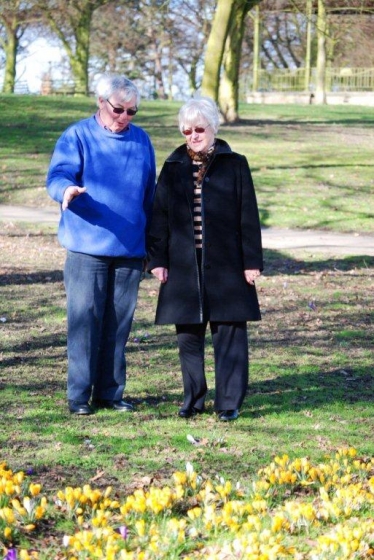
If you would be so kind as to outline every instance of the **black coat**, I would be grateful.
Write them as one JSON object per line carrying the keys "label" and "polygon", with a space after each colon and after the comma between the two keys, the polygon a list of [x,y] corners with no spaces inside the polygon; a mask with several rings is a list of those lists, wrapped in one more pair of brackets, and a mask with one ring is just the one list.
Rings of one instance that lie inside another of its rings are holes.
{"label": "black coat", "polygon": [[203,322],[203,307],[209,307],[209,321],[231,322],[261,319],[255,286],[247,284],[244,275],[244,269],[263,269],[260,223],[255,193],[249,167],[245,157],[233,152],[227,143],[216,139],[216,151],[205,174],[202,186],[202,217],[203,229],[202,274],[199,280],[194,237],[193,208],[194,188],[192,163],[184,144],[175,150],[165,161],[158,180],[148,245],[149,249],[148,270],[163,266],[169,270],[168,282],[161,284],[156,315],[156,324],[195,324]]}

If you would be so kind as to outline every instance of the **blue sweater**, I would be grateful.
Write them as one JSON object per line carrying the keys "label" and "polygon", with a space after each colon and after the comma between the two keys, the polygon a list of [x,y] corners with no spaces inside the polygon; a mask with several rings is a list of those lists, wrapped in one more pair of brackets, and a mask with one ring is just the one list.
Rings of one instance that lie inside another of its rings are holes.
{"label": "blue sweater", "polygon": [[119,133],[113,133],[100,126],[93,115],[69,127],[58,140],[51,161],[47,179],[47,189],[50,196],[61,205],[65,188],[73,185],[87,188],[86,192],[74,198],[67,209],[61,213],[58,236],[61,245],[70,250],[97,256],[132,257],[142,258],[146,255],[145,239],[150,217],[155,188],[155,159],[154,150],[146,131],[130,123],[129,130]]}

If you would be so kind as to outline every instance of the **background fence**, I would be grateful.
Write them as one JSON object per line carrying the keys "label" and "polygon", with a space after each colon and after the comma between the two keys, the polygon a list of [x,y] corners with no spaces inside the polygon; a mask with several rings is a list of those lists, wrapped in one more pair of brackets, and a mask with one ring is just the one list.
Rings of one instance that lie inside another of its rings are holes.
{"label": "background fence", "polygon": [[[374,92],[374,68],[326,68],[326,92]],[[265,70],[261,70],[259,74],[259,92],[305,92],[305,68],[300,68],[293,70],[286,69],[269,71]],[[46,95],[74,95],[79,94],[73,80],[51,80],[42,82],[39,94]],[[245,97],[253,91],[253,85],[252,76],[250,75],[242,81],[241,97]],[[25,94],[30,93],[28,87],[27,82],[19,80],[16,84],[15,93],[20,94]],[[311,93],[316,90],[316,68],[312,68],[311,72],[308,91]]]}
{"label": "background fence", "polygon": [[[374,68],[326,68],[326,91],[337,92],[350,92],[348,91],[363,92],[374,91]],[[259,91],[265,91],[284,92],[289,91],[300,92],[305,91],[305,68],[301,68],[293,70],[285,69],[267,71],[262,69],[259,74]],[[316,89],[316,68],[312,68],[309,83],[309,91],[312,92]],[[245,88],[247,93],[253,89],[252,77],[249,77]]]}

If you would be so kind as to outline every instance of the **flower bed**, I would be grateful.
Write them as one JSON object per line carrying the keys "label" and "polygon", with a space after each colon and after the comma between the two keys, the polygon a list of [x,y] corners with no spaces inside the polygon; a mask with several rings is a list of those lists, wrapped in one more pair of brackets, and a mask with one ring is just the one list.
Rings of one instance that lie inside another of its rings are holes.
{"label": "flower bed", "polygon": [[[122,499],[112,497],[112,488],[101,491],[88,485],[78,488],[67,487],[51,497],[43,496],[41,485],[28,482],[28,477],[22,472],[12,472],[4,463],[0,465],[0,541],[3,545],[4,560],[55,559],[81,560],[85,559],[130,560],[188,559],[224,560],[228,559],[275,560],[286,558],[316,560],[365,559],[374,558],[374,458],[359,458],[355,449],[342,449],[322,463],[313,465],[307,458],[290,459],[287,455],[275,457],[272,463],[259,471],[252,484],[246,487],[221,479],[211,480],[197,474],[190,463],[184,472],[175,472],[169,486],[140,489]],[[73,529],[62,538],[60,544],[46,550],[43,544],[46,528],[62,521],[67,521]],[[28,539],[34,544],[27,547]]]}

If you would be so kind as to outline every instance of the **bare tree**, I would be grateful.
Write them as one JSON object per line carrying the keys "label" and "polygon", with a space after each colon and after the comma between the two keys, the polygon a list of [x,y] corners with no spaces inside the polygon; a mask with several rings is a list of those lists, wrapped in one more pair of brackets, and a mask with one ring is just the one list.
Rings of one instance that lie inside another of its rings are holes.
{"label": "bare tree", "polygon": [[[77,91],[88,94],[89,71],[96,73],[108,70],[127,73],[131,79],[142,79],[149,92],[160,98],[172,98],[177,89],[183,97],[200,89],[219,103],[224,118],[231,122],[238,119],[238,100],[239,84],[244,74],[248,75],[257,59],[264,68],[298,68],[315,66],[317,58],[317,31],[323,24],[317,23],[318,0],[0,0],[0,52],[3,56],[5,71],[3,91],[14,92],[16,61],[28,35],[25,31],[39,22],[44,21],[44,34],[59,41],[67,55]],[[342,65],[366,66],[374,61],[374,0],[321,0],[325,8],[325,66],[337,62]],[[258,6],[261,20],[261,32],[256,45],[261,45],[260,54],[255,61],[253,55],[254,47],[253,30],[248,15],[254,6]],[[189,81],[186,88],[185,75]],[[307,4],[310,12],[307,17]]]}
{"label": "bare tree", "polygon": [[328,43],[327,54],[328,61],[335,66],[358,67],[369,67],[374,65],[374,0],[369,0],[325,0],[326,11],[326,15],[328,23],[328,36],[330,40]]}
{"label": "bare tree", "polygon": [[142,13],[137,2],[130,0],[107,4],[93,15],[90,46],[90,68],[96,72],[110,71],[117,73],[125,73],[131,79],[139,78],[144,72],[144,54],[147,50],[148,40],[146,33],[146,25],[142,17]]}
{"label": "bare tree", "polygon": [[[261,67],[269,69],[278,68],[282,69],[303,67],[307,49],[307,5],[310,0],[299,0],[295,1],[285,0],[263,0],[256,6],[259,13],[261,32],[259,38],[259,56],[261,60]],[[243,44],[243,59],[247,65],[251,64],[254,45],[254,25],[250,24],[251,20],[255,20],[251,13],[251,19],[246,20],[250,23],[246,26]]]}
{"label": "bare tree", "polygon": [[115,0],[37,0],[38,6],[51,30],[60,41],[67,53],[72,73],[75,83],[75,89],[78,94],[88,95],[89,91],[88,74],[88,70],[90,51],[90,42],[92,18],[95,11],[99,8]]}
{"label": "bare tree", "polygon": [[[189,95],[200,88],[203,65],[203,58],[206,42],[210,32],[212,15],[214,11],[216,0],[141,0],[127,1],[123,0],[103,8],[94,16],[91,37],[91,66],[101,71],[108,68],[122,71],[131,77],[141,79],[148,84],[148,88],[158,98],[173,98],[173,92],[179,91],[181,96]],[[185,86],[185,75],[188,80],[188,87]]]}
{"label": "bare tree", "polygon": [[16,71],[17,57],[24,47],[21,42],[26,30],[32,25],[35,25],[40,19],[39,14],[35,7],[35,2],[30,1],[16,0],[10,2],[7,0],[0,0],[0,45],[3,51],[5,66],[2,93],[14,93],[16,81]]}
{"label": "bare tree", "polygon": [[168,3],[163,0],[141,0],[127,1],[123,0],[107,6],[100,13],[100,17],[94,17],[92,36],[92,45],[93,63],[102,70],[106,69],[123,72],[133,79],[139,78],[146,82],[155,95],[160,98],[166,98],[164,69],[167,65],[165,54],[169,42],[170,22],[168,15]]}
{"label": "bare tree", "polygon": [[177,64],[188,77],[189,90],[189,94],[192,94],[200,89],[201,85],[205,47],[211,30],[213,16],[216,5],[216,0],[178,0],[175,2],[171,2],[172,10],[173,27],[170,41],[173,51],[173,58]]}

